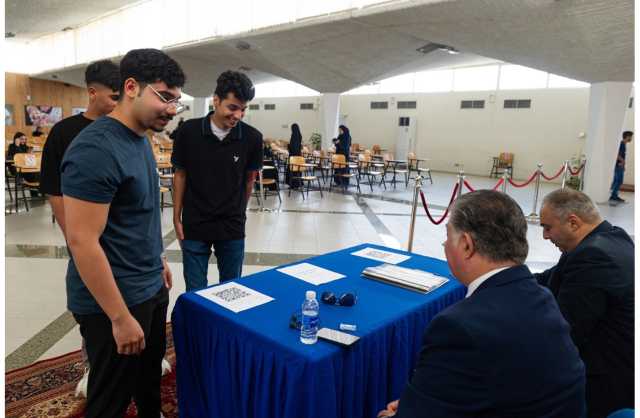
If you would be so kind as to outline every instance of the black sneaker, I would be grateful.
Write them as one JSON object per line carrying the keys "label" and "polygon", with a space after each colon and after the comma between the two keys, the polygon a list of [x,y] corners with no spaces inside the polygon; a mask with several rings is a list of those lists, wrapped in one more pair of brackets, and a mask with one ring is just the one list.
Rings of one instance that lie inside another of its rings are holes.
{"label": "black sneaker", "polygon": [[620,203],[624,203],[627,202],[623,199],[619,197],[614,197],[616,198],[612,199]]}

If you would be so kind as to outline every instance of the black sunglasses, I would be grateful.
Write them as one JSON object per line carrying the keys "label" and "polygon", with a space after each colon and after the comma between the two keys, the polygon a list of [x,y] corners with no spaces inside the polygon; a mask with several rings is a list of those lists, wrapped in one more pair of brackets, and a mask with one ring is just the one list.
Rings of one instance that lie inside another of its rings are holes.
{"label": "black sunglasses", "polygon": [[345,293],[338,297],[333,293],[329,291],[324,291],[321,296],[322,303],[333,305],[350,307],[355,305],[357,301],[357,295],[353,293]]}

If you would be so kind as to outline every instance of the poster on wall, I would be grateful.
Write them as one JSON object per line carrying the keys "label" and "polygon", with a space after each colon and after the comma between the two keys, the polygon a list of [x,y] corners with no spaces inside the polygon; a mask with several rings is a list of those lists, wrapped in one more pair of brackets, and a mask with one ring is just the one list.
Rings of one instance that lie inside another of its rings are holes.
{"label": "poster on wall", "polygon": [[74,116],[78,114],[86,112],[87,109],[83,107],[73,107],[72,110],[72,116]]}
{"label": "poster on wall", "polygon": [[25,108],[25,117],[26,125],[32,125],[44,127],[53,125],[62,119],[62,108],[60,107],[36,105],[27,105]]}
{"label": "poster on wall", "polygon": [[9,126],[14,125],[14,108],[12,104],[5,104],[5,126]]}

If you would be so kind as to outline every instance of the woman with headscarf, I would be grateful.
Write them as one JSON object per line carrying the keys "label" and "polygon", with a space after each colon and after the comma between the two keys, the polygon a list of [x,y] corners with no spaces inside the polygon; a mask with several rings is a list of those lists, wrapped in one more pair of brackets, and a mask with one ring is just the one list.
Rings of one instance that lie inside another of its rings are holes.
{"label": "woman with headscarf", "polygon": [[[288,147],[289,157],[302,155],[302,137],[300,129],[298,123],[293,123],[291,126],[291,135]],[[287,171],[286,176],[286,181],[289,186],[296,186],[290,181],[291,177],[289,170]]]}
{"label": "woman with headscarf", "polygon": [[[335,153],[344,155],[347,163],[349,162],[351,141],[350,130],[344,125],[339,125],[339,136],[333,141],[336,149]],[[335,181],[337,185],[348,184],[349,180],[348,178],[336,177]],[[341,169],[335,171],[338,173],[347,173],[349,168]]]}

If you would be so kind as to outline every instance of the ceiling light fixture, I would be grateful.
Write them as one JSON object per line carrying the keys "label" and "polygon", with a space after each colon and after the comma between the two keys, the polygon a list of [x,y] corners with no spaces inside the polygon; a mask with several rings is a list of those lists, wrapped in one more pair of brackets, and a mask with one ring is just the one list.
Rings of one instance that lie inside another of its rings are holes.
{"label": "ceiling light fixture", "polygon": [[426,54],[430,53],[437,50],[453,55],[461,53],[456,49],[452,47],[442,44],[434,43],[430,43],[416,49],[418,50],[416,51]]}

